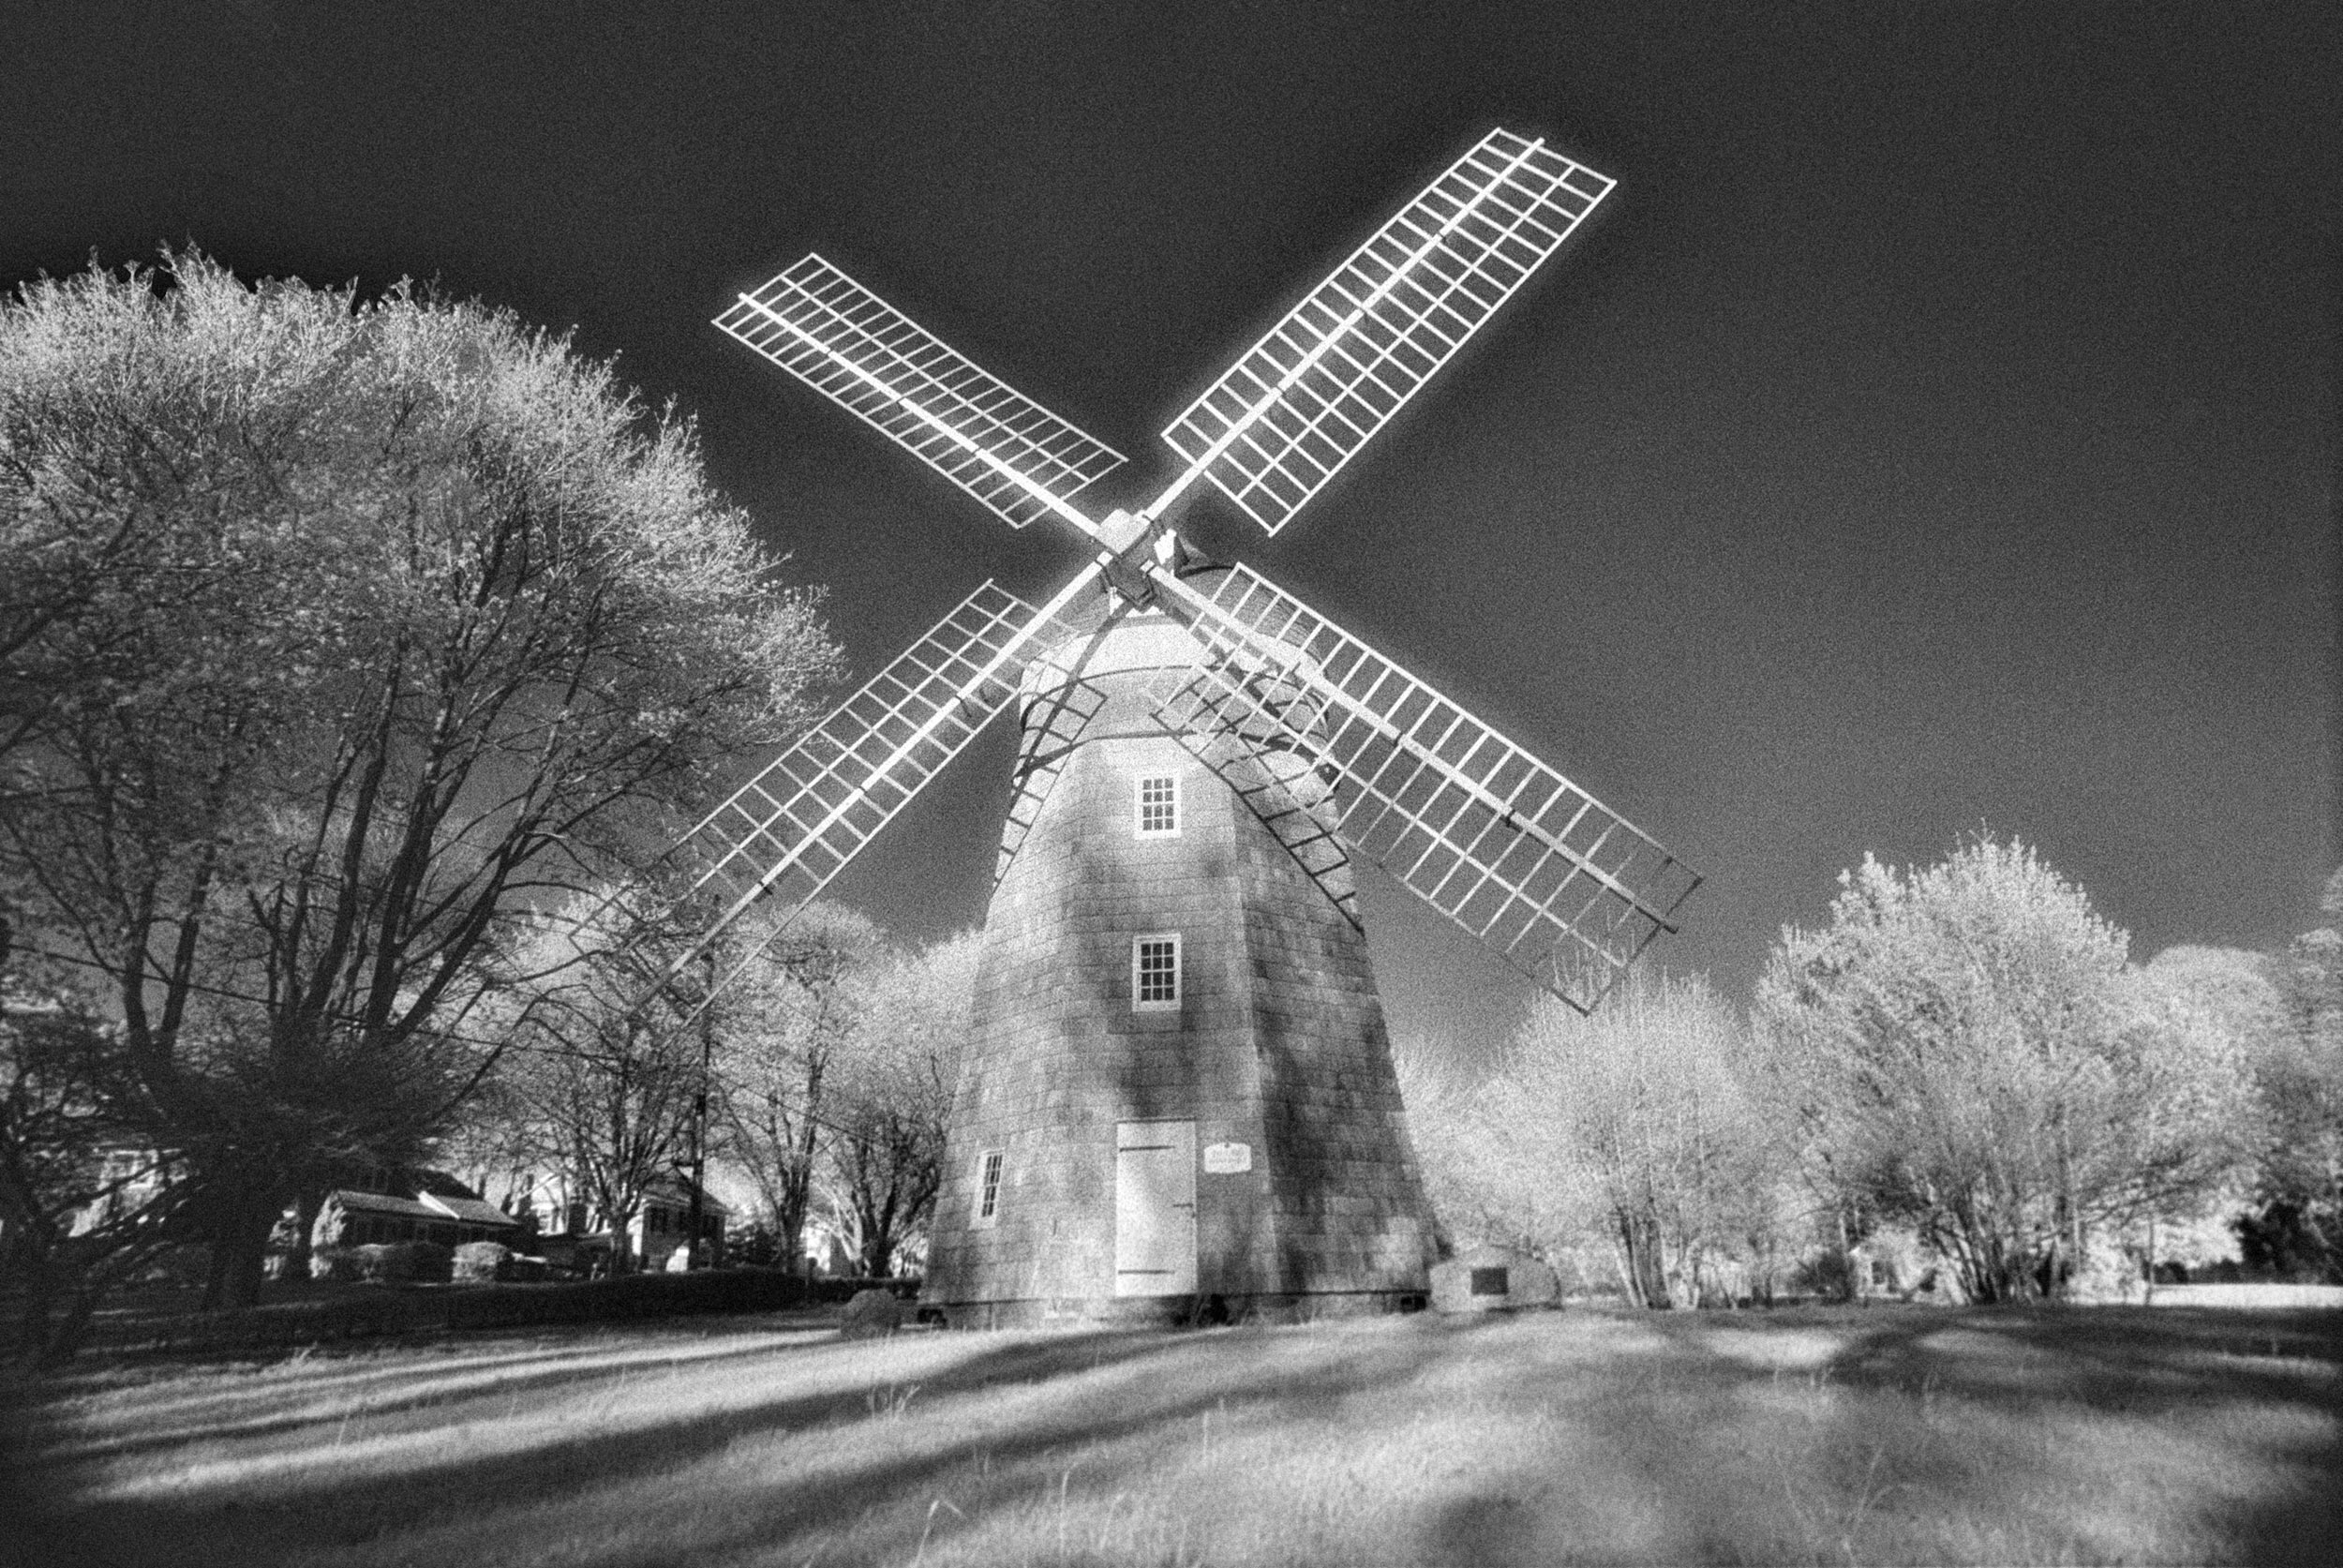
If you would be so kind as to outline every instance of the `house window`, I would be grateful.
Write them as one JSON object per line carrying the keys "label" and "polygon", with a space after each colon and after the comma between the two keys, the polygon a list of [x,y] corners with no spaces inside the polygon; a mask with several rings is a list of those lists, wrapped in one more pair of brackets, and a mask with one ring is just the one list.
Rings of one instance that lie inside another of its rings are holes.
{"label": "house window", "polygon": [[1139,838],[1171,837],[1179,835],[1179,782],[1176,775],[1147,775],[1137,779],[1136,833]]}
{"label": "house window", "polygon": [[1178,933],[1160,933],[1135,937],[1132,949],[1133,1010],[1176,1009],[1180,1003],[1180,938]]}
{"label": "house window", "polygon": [[989,1226],[996,1222],[999,1212],[1004,1155],[1002,1151],[992,1150],[980,1154],[977,1201],[975,1220],[977,1225]]}

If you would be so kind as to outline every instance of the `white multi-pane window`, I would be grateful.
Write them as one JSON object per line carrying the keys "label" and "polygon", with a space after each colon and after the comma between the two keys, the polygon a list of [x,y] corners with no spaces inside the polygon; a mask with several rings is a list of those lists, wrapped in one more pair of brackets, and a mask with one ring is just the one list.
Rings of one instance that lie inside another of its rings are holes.
{"label": "white multi-pane window", "polygon": [[1179,781],[1177,775],[1143,775],[1137,780],[1136,829],[1139,838],[1176,836],[1180,831],[1179,810]]}
{"label": "white multi-pane window", "polygon": [[977,1224],[990,1226],[997,1220],[1000,1205],[1004,1155],[1002,1151],[992,1149],[980,1155],[977,1202],[975,1218]]}
{"label": "white multi-pane window", "polygon": [[1180,936],[1176,933],[1157,933],[1134,938],[1132,952],[1133,1006],[1135,1010],[1176,1009],[1180,1004]]}

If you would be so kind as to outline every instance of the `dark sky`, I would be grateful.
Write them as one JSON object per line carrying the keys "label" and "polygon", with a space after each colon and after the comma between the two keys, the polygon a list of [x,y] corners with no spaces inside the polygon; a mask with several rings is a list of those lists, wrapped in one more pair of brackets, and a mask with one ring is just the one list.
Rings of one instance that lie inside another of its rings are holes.
{"label": "dark sky", "polygon": [[[1665,960],[1742,993],[1783,922],[1819,920],[1842,866],[1935,859],[1979,824],[2029,839],[2150,952],[2178,941],[2268,946],[2314,922],[2316,885],[2338,857],[2332,719],[2341,8],[2322,4],[1314,5],[31,6],[8,0],[0,52],[0,282],[192,239],[239,271],[380,286],[411,274],[558,327],[700,420],[711,470],[829,600],[858,672],[878,665],[987,575],[1038,599],[1079,560],[1063,536],[1011,532],[958,491],[706,324],[732,295],[815,247],[977,360],[1135,458],[1091,499],[1136,502],[1170,471],[1155,431],[1303,290],[1491,123],[1544,135],[1622,182],[1599,217],[1349,473],[1273,542],[1213,501],[1185,526],[1216,553],[1241,555],[1480,711],[1709,873]],[[840,889],[915,937],[980,918],[1010,747],[1004,728],[935,788]],[[1366,903],[1395,1029],[1475,1046],[1528,996],[1511,974],[1383,882]]]}

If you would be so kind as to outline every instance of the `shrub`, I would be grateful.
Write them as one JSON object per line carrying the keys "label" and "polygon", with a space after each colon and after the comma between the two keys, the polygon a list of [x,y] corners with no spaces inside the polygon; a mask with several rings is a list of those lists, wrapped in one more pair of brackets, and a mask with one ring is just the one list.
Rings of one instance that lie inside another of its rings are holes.
{"label": "shrub", "polygon": [[892,1336],[903,1327],[910,1314],[907,1304],[883,1286],[858,1291],[847,1304],[840,1328],[842,1337],[855,1339]]}
{"label": "shrub", "polygon": [[342,1282],[355,1282],[366,1277],[362,1261],[357,1255],[358,1249],[343,1247],[322,1247],[313,1251],[308,1262],[311,1279]]}
{"label": "shrub", "polygon": [[1801,1261],[1791,1274],[1790,1289],[1793,1293],[1834,1301],[1848,1301],[1856,1298],[1858,1291],[1854,1262],[1845,1252],[1835,1247],[1824,1247]]}
{"label": "shrub", "polygon": [[[640,1275],[577,1282],[483,1284],[464,1291],[395,1290],[355,1291],[191,1317],[162,1335],[152,1346],[208,1353],[242,1353],[404,1333],[435,1333],[463,1329],[502,1329],[711,1313],[743,1313],[845,1303],[859,1289],[895,1282],[837,1279],[808,1280],[779,1270],[736,1269],[677,1275]],[[364,1265],[363,1252],[390,1253],[392,1247],[344,1249],[353,1269]],[[395,1244],[401,1248],[431,1244]]]}
{"label": "shrub", "polygon": [[453,1251],[444,1245],[425,1241],[407,1241],[388,1244],[370,1244],[355,1248],[361,1278],[374,1283],[446,1282],[452,1276]]}
{"label": "shrub", "polygon": [[457,1246],[453,1255],[453,1277],[455,1282],[471,1284],[495,1282],[515,1277],[514,1255],[509,1247],[496,1242],[477,1241]]}

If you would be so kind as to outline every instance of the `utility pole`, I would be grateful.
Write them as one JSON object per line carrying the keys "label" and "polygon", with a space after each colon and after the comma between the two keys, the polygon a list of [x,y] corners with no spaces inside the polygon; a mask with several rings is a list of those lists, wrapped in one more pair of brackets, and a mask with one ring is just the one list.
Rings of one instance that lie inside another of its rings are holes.
{"label": "utility pole", "polygon": [[[706,1169],[706,1127],[712,1048],[713,995],[715,985],[716,956],[712,947],[703,954],[707,977],[708,995],[701,1008],[699,1025],[701,1058],[694,1110],[691,1175],[686,1232],[687,1269],[697,1265],[703,1223],[703,1196]],[[716,1261],[710,1248],[710,1264]]]}

